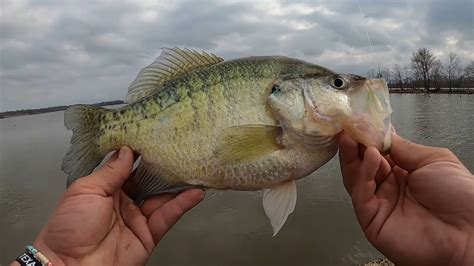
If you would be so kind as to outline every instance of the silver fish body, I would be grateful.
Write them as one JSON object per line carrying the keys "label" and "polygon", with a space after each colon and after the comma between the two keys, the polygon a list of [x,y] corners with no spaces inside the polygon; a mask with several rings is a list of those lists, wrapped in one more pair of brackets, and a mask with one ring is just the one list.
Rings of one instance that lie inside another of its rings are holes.
{"label": "silver fish body", "polygon": [[142,157],[136,173],[127,185],[132,196],[138,201],[160,193],[177,191],[193,187],[241,190],[254,190],[267,189],[263,203],[276,234],[296,204],[296,191],[295,180],[307,176],[331,159],[337,151],[336,135],[343,129],[363,143],[383,150],[389,147],[388,131],[389,127],[390,106],[386,92],[388,88],[383,81],[369,80],[358,76],[337,74],[323,67],[298,60],[284,57],[250,57],[225,62],[217,56],[180,49],[166,49],[156,61],[142,70],[130,87],[126,106],[115,110],[110,110],[81,106],[74,106],[67,110],[65,116],[66,126],[74,131],[71,147],[63,162],[63,168],[69,175],[69,183],[91,171],[102,159],[105,154],[126,144]]}

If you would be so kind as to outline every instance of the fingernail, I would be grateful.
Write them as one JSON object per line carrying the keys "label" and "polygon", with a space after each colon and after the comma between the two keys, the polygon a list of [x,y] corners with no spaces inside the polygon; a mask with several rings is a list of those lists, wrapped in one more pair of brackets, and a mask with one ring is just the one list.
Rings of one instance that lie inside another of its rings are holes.
{"label": "fingernail", "polygon": [[199,188],[194,188],[196,189],[191,189],[191,190],[187,192],[191,195],[193,196],[191,197],[196,197],[197,200],[201,201],[203,200],[205,195],[204,196],[204,192],[203,190]]}
{"label": "fingernail", "polygon": [[125,158],[127,156],[127,152],[125,147],[121,147],[119,151],[119,155],[118,158],[121,159]]}
{"label": "fingernail", "polygon": [[204,191],[202,189],[198,189],[200,190],[199,193],[199,197],[201,201],[204,199],[205,195]]}

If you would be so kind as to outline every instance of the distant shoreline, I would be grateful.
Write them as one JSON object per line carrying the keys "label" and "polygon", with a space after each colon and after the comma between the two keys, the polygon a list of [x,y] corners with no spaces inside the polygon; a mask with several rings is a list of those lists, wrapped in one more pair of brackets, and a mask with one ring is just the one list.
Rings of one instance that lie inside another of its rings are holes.
{"label": "distant shoreline", "polygon": [[[441,89],[431,89],[428,93],[423,89],[416,89],[410,88],[404,89],[394,88],[390,88],[389,91],[390,93],[403,94],[461,94],[474,94],[474,89],[467,88],[465,89],[461,89],[457,88],[450,91],[450,90],[445,88]],[[43,108],[33,109],[20,110],[12,111],[0,112],[0,119],[19,116],[33,115],[46,113],[53,112],[62,111],[66,109],[72,105],[62,105],[64,106],[59,106]],[[115,100],[113,101],[109,101],[92,104],[88,105],[97,106],[104,106],[121,104],[125,103],[121,100]]]}
{"label": "distant shoreline", "polygon": [[389,88],[389,92],[392,93],[398,93],[419,94],[474,94],[474,89],[470,88],[455,88],[451,90],[447,88],[435,89],[430,89],[428,92],[423,89],[403,88],[405,89],[395,88]]}
{"label": "distant shoreline", "polygon": [[[20,110],[12,111],[0,112],[0,119],[8,118],[13,117],[20,116],[33,115],[46,113],[53,112],[62,111],[66,109],[70,106],[73,106],[71,105],[64,105],[62,106],[49,107],[45,108],[31,109]],[[123,100],[116,100],[112,101],[109,101],[92,104],[88,104],[86,105],[97,106],[107,106],[112,105],[123,104]]]}

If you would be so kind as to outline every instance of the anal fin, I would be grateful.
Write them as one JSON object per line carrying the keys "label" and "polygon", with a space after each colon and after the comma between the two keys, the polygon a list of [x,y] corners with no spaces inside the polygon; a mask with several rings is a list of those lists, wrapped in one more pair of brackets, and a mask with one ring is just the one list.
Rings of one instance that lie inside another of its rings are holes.
{"label": "anal fin", "polygon": [[280,230],[286,221],[288,217],[294,210],[296,205],[297,195],[297,191],[296,184],[295,180],[290,180],[279,184],[265,191],[263,198],[263,205],[265,212],[271,223],[273,230],[273,236],[275,236]]}
{"label": "anal fin", "polygon": [[186,184],[185,182],[173,181],[164,177],[158,167],[152,164],[147,162],[142,159],[132,177],[128,179],[124,187],[125,192],[133,199],[136,204],[141,204],[146,199],[153,196],[165,193],[176,193],[200,186]]}

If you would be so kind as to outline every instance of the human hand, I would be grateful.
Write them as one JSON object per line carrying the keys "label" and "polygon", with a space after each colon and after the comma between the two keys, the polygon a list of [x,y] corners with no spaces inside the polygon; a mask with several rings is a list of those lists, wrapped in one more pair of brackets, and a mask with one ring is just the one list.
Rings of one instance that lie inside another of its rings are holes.
{"label": "human hand", "polygon": [[393,133],[392,146],[390,155],[384,158],[375,148],[364,148],[345,134],[341,134],[339,141],[340,149],[339,154],[342,173],[345,187],[351,196],[357,218],[368,240],[381,252],[398,265],[474,265],[474,177],[453,153],[446,149],[424,146],[409,142]]}
{"label": "human hand", "polygon": [[204,195],[201,189],[194,189],[186,191],[178,195],[172,194],[166,194],[148,199],[139,207],[122,191],[121,187],[132,172],[134,156],[132,151],[127,147],[122,147],[119,153],[115,153],[103,167],[90,175],[78,180],[70,186],[61,199],[57,208],[48,222],[42,230],[33,245],[51,260],[54,265],[144,265],[152,253],[154,248],[164,235],[176,222],[182,215],[201,201]]}

